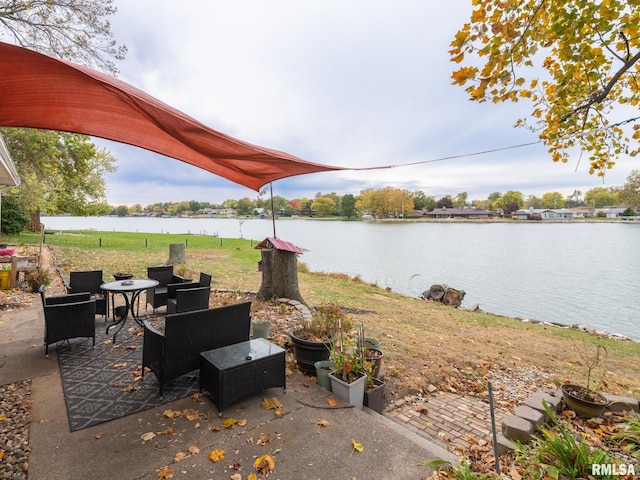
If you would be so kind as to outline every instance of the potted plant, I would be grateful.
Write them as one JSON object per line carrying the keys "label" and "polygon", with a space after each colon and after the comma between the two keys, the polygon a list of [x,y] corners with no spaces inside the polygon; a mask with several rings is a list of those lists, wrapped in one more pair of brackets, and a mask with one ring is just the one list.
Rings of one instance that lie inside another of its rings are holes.
{"label": "potted plant", "polygon": [[586,381],[586,385],[578,385],[567,383],[561,386],[563,398],[568,407],[574,411],[580,418],[591,418],[600,416],[609,404],[609,400],[597,391],[601,386],[605,385],[604,378],[604,372],[599,380],[594,379],[594,371],[600,362],[602,353],[607,353],[606,349],[603,345],[597,344],[594,356],[590,357],[586,347],[584,357],[587,370]]}
{"label": "potted plant", "polygon": [[115,281],[128,280],[132,278],[133,278],[133,273],[126,272],[124,271],[120,271],[122,272],[117,272],[113,274]]}
{"label": "potted plant", "polygon": [[10,285],[11,265],[12,264],[2,264],[0,267],[0,289],[8,289]]}
{"label": "potted plant", "polygon": [[[340,334],[336,342],[332,343],[331,357],[335,363],[335,369],[329,375],[331,382],[332,392],[345,401],[354,406],[361,409],[364,401],[364,392],[367,375],[367,363],[365,357],[365,351],[363,342],[359,341],[351,341],[346,336],[344,330],[340,329]],[[359,338],[363,338],[360,334]]]}
{"label": "potted plant", "polygon": [[38,268],[36,270],[25,272],[25,279],[30,288],[33,293],[38,293],[40,286],[48,286],[51,282],[51,278],[49,273],[46,269]]}
{"label": "potted plant", "polygon": [[331,346],[338,333],[340,325],[347,330],[351,328],[351,318],[343,313],[342,308],[334,303],[325,303],[320,305],[310,319],[303,319],[289,335],[290,340],[294,346],[294,356],[302,372],[309,375],[315,375],[315,362],[329,359]]}

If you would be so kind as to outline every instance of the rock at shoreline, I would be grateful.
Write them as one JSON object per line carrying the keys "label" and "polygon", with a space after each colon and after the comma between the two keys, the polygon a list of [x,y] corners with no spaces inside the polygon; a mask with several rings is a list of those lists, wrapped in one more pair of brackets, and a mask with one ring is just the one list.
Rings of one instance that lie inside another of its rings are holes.
{"label": "rock at shoreline", "polygon": [[446,305],[452,306],[456,308],[460,306],[466,294],[465,290],[459,290],[451,288],[444,284],[442,285],[436,284],[431,286],[428,291],[423,292],[422,297],[424,299],[430,301],[440,302]]}

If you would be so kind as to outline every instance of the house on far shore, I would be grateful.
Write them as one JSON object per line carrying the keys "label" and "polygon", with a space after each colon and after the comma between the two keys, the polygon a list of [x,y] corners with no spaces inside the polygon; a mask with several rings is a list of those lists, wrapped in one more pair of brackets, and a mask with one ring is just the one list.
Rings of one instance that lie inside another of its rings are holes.
{"label": "house on far shore", "polygon": [[[432,211],[422,211],[424,217],[432,219],[436,218],[441,219],[461,218],[470,219],[488,219],[491,217],[491,213],[487,210],[471,207],[465,208],[436,208]],[[412,211],[411,213],[416,211]]]}
{"label": "house on far shore", "polygon": [[572,210],[566,208],[558,209],[538,209],[530,208],[528,209],[524,209],[518,210],[512,213],[512,218],[516,220],[573,220],[574,214]]}

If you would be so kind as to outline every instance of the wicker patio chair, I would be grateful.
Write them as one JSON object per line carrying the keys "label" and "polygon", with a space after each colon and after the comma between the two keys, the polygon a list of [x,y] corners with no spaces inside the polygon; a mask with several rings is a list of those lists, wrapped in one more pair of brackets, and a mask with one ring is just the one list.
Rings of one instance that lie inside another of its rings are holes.
{"label": "wicker patio chair", "polygon": [[205,287],[187,288],[179,288],[176,292],[176,298],[168,298],[166,314],[186,312],[196,310],[200,310],[209,308],[210,291],[210,287],[204,286]]}
{"label": "wicker patio chair", "polygon": [[166,306],[167,300],[168,284],[184,283],[189,280],[174,274],[172,265],[163,265],[161,266],[153,266],[147,268],[147,274],[148,278],[159,281],[158,286],[146,289],[146,304],[152,306],[155,314],[156,307]]}
{"label": "wicker patio chair", "polygon": [[108,317],[108,302],[106,296],[100,287],[104,283],[102,270],[92,270],[90,271],[71,271],[69,275],[69,282],[66,286],[68,294],[82,293],[86,292],[90,293],[96,302],[96,314],[102,315]]}
{"label": "wicker patio chair", "polygon": [[[171,283],[167,285],[167,313],[176,313],[175,309],[176,297],[177,297],[176,292],[180,289],[189,289],[208,286],[210,290],[211,276],[205,273],[200,273],[200,277],[198,282],[185,279],[185,282]],[[208,308],[208,304],[202,307],[203,308]],[[171,307],[170,307],[171,303],[175,304]]]}
{"label": "wicker patio chair", "polygon": [[82,337],[92,338],[95,347],[95,309],[96,303],[89,293],[82,293],[45,297],[44,285],[39,289],[43,308],[45,323],[45,335],[44,339],[45,351],[45,356],[48,357],[48,346],[59,341]]}

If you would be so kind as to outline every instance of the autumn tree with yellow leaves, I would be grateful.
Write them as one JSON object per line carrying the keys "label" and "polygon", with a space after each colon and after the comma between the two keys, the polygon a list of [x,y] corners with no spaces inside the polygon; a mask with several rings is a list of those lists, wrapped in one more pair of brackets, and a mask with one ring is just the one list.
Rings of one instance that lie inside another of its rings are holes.
{"label": "autumn tree with yellow leaves", "polygon": [[636,3],[622,0],[472,0],[473,9],[470,21],[459,30],[451,44],[451,60],[461,65],[452,75],[453,84],[465,87],[472,100],[498,102],[527,100],[533,104],[530,115],[517,121],[516,125],[531,129],[547,147],[554,161],[566,162],[575,146],[589,154],[590,172],[603,176],[621,154],[637,155],[639,151],[640,118],[637,114],[640,97],[640,9]]}

